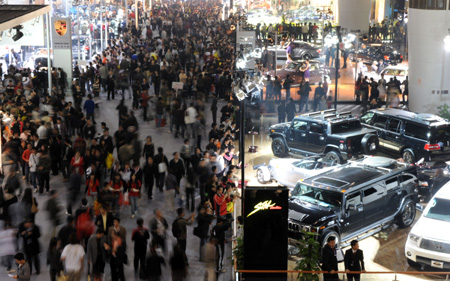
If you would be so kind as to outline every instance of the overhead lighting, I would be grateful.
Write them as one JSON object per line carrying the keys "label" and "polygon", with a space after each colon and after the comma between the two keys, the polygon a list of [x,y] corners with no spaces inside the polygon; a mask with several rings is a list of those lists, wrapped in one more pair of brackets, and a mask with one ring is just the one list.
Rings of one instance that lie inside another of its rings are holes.
{"label": "overhead lighting", "polygon": [[17,41],[22,38],[24,34],[19,30],[24,28],[23,27],[22,25],[17,25],[19,26],[15,26],[14,29],[16,30],[16,34],[12,37],[13,41]]}

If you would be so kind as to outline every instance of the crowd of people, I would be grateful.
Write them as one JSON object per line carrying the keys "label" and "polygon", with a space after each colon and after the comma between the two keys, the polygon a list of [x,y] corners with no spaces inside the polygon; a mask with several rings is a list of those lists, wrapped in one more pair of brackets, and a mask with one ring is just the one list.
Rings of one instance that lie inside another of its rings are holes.
{"label": "crowd of people", "polygon": [[[229,26],[236,21],[231,17],[223,21],[220,1],[188,1],[181,4],[169,4],[153,9],[148,17],[141,17],[138,30],[132,21],[118,25],[117,37],[113,33],[105,50],[84,67],[75,62],[71,97],[67,95],[66,75],[62,69],[52,69],[52,85],[50,94],[47,88],[46,70],[21,69],[9,63],[7,73],[2,73],[3,81],[0,91],[0,109],[2,113],[2,167],[4,175],[0,203],[3,226],[0,236],[0,254],[9,273],[16,275],[19,280],[29,280],[29,275],[41,273],[40,252],[46,252],[51,281],[64,272],[70,280],[86,280],[81,275],[84,265],[93,280],[103,280],[106,264],[110,264],[111,280],[126,280],[123,265],[129,263],[126,244],[134,243],[133,269],[142,279],[160,280],[162,265],[171,264],[172,280],[185,280],[189,262],[186,253],[187,226],[197,222],[194,233],[200,240],[199,259],[206,264],[208,280],[215,280],[218,274],[224,272],[225,231],[229,231],[234,208],[239,206],[240,193],[237,187],[238,154],[235,147],[238,141],[240,111],[231,98],[231,77],[234,55]],[[159,133],[165,124],[174,138],[180,138],[180,150],[170,155],[165,154],[164,136],[140,136],[142,122],[153,120]],[[118,107],[118,131],[109,133],[114,121],[98,122],[103,104],[121,98]],[[152,203],[156,192],[164,192],[165,209],[155,209],[146,229],[144,218],[147,214],[139,210],[140,203]],[[43,231],[35,219],[37,212],[46,212],[51,225],[52,238],[47,248],[41,246],[40,238]],[[136,218],[136,229],[126,229],[120,221]],[[169,229],[178,242],[169,250]],[[229,101],[220,110],[220,119],[216,118],[220,99]],[[164,213],[177,215],[173,222],[167,222]],[[13,257],[19,263],[19,270],[14,270]],[[127,98],[133,99],[131,109],[125,102]],[[173,90],[176,82],[182,83],[181,89]],[[66,212],[66,224],[62,220],[60,214]],[[67,200],[62,200],[60,193],[68,194]],[[206,134],[209,142],[201,143]],[[50,183],[55,177],[62,180]],[[198,193],[200,200],[194,200]]]}

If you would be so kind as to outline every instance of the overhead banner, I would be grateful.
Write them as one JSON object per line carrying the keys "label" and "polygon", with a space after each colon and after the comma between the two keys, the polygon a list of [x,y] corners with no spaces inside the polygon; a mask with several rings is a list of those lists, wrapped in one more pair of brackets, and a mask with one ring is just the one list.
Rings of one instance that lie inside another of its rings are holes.
{"label": "overhead banner", "polygon": [[[17,26],[19,28],[13,28],[8,30],[4,30],[1,38],[0,45],[5,46],[15,45],[18,46],[45,46],[44,25],[44,19],[42,15],[33,19],[22,24]],[[19,36],[22,34],[22,37]],[[13,39],[17,39],[16,41]]]}
{"label": "overhead banner", "polygon": [[52,45],[53,49],[71,49],[71,23],[70,18],[52,18],[52,23],[51,27],[52,31]]}

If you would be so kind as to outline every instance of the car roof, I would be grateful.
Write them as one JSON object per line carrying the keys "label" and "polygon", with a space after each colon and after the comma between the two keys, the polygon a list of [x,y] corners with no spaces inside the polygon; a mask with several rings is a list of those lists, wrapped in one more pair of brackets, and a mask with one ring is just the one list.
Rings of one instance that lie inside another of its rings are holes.
{"label": "car roof", "polygon": [[[315,176],[306,179],[301,183],[321,188],[338,191],[344,193],[352,191],[356,189],[361,185],[367,183],[372,180],[379,178],[386,175],[393,175],[397,173],[413,167],[409,165],[386,157],[367,157],[356,161],[349,161],[349,163],[342,165]],[[372,166],[368,160],[373,160],[374,165]],[[387,164],[379,164],[382,162]]]}
{"label": "car roof", "polygon": [[449,199],[450,197],[450,181],[445,184],[445,185],[441,187],[435,195],[435,197],[440,198]]}
{"label": "car roof", "polygon": [[380,115],[391,116],[400,118],[405,119],[419,123],[427,125],[434,125],[449,124],[449,122],[437,115],[425,113],[419,113],[407,111],[399,109],[391,108],[382,108],[378,109],[373,109],[368,112],[375,112]]}
{"label": "car roof", "polygon": [[316,121],[320,123],[336,123],[341,121],[358,120],[360,120],[359,119],[351,114],[351,112],[338,112],[337,113],[335,109],[329,109],[331,110],[326,110],[322,111],[307,113],[299,115],[298,115],[293,119],[296,120],[303,120],[307,119]]}

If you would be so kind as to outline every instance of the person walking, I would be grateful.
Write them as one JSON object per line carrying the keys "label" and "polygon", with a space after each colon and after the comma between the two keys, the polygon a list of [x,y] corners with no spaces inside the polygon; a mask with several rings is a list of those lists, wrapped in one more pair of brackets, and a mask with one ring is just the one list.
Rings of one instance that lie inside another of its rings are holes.
{"label": "person walking", "polygon": [[126,259],[126,253],[125,240],[121,238],[121,234],[117,232],[112,230],[109,243],[104,243],[105,250],[109,252],[110,259],[111,275],[111,281],[125,281],[124,270],[123,264],[127,262]]}
{"label": "person walking", "polygon": [[165,262],[164,258],[158,255],[156,251],[156,249],[154,245],[153,244],[150,248],[150,252],[146,260],[146,267],[147,273],[146,275],[148,279],[148,281],[160,281],[161,279],[162,272],[161,265],[165,266]]}
{"label": "person walking", "polygon": [[[199,261],[204,261],[204,247],[208,238],[209,230],[210,225],[214,217],[213,218],[213,213],[212,209],[207,208],[203,205],[201,205],[198,209],[198,214],[196,218],[197,224],[197,235],[196,233],[193,234],[200,238],[200,242]],[[195,232],[195,228],[194,231]]]}
{"label": "person walking", "polygon": [[131,240],[134,241],[134,269],[135,273],[138,273],[138,270],[145,270],[146,253],[148,241],[150,237],[149,232],[147,228],[143,227],[144,220],[142,218],[138,218],[136,222],[137,222],[137,226],[132,232]]}
{"label": "person walking", "polygon": [[168,209],[168,211],[173,212],[174,210],[174,206],[175,202],[174,200],[177,193],[179,193],[179,185],[176,177],[173,170],[169,168],[167,176],[165,177],[164,184],[165,189],[164,192],[165,202]]}
{"label": "person walking", "polygon": [[59,245],[58,244],[58,240],[55,236],[50,240],[49,247],[47,253],[47,264],[49,267],[50,280],[52,281],[56,281],[57,279],[56,278],[60,273],[63,268],[61,261],[61,250]]}
{"label": "person walking", "polygon": [[288,104],[286,106],[287,121],[290,122],[294,118],[297,111],[296,112],[296,107],[293,98],[290,98]]}
{"label": "person walking", "polygon": [[86,114],[86,120],[90,120],[91,119],[94,124],[96,124],[94,114],[95,108],[96,106],[94,101],[92,100],[92,96],[89,94],[87,97],[87,99],[84,104],[83,108]]}
{"label": "person walking", "polygon": [[[187,262],[186,252],[187,242],[187,225],[191,225],[194,221],[195,215],[195,213],[192,213],[190,217],[188,219],[184,218],[185,212],[183,208],[178,208],[177,211],[177,217],[174,222],[172,226],[172,231],[174,236],[177,240],[177,243],[185,256]],[[173,229],[176,228],[178,229]]]}
{"label": "person walking", "polygon": [[91,236],[88,241],[87,246],[87,254],[88,270],[88,274],[95,279],[96,277],[101,279],[104,273],[105,264],[108,260],[106,251],[104,245],[107,241],[107,238],[103,229],[97,227],[96,233]]}
{"label": "person walking", "polygon": [[168,228],[168,224],[162,213],[159,209],[155,209],[154,212],[154,216],[150,221],[150,231],[152,235],[152,242],[151,242],[154,247],[158,246],[162,248],[163,252],[165,251],[166,247],[165,243],[166,237],[166,231]]}
{"label": "person walking", "polygon": [[168,158],[164,155],[163,151],[164,151],[162,147],[158,147],[157,152],[158,150],[158,154],[153,158],[155,166],[156,164],[158,171],[158,172],[156,180],[156,185],[160,191],[162,193],[163,189],[165,181],[166,173],[169,166]]}
{"label": "person walking", "polygon": [[349,249],[345,252],[344,259],[345,270],[347,274],[348,281],[354,281],[352,280],[359,281],[360,279],[360,274],[352,274],[348,272],[355,271],[360,271],[365,272],[364,259],[363,255],[363,251],[359,249],[359,244],[357,240],[352,240],[351,243],[351,249]]}
{"label": "person walking", "polygon": [[230,222],[222,217],[218,217],[216,225],[213,227],[211,236],[215,237],[217,239],[216,250],[218,258],[216,262],[216,272],[221,273],[227,272],[226,271],[223,267],[223,263],[225,247],[225,232],[230,226]]}
{"label": "person walking", "polygon": [[321,82],[319,82],[319,84],[317,88],[315,89],[313,101],[313,112],[317,111],[318,106],[320,111],[320,102],[324,97],[325,99],[325,92]]}
{"label": "person walking", "polygon": [[73,233],[69,238],[69,244],[66,246],[64,248],[61,255],[61,259],[64,263],[67,274],[67,281],[81,281],[81,270],[83,266],[83,262],[85,253],[84,248],[78,242],[76,235]]}
{"label": "person walking", "polygon": [[39,239],[41,235],[39,227],[33,223],[32,219],[26,219],[24,223],[20,225],[19,230],[19,234],[22,239],[23,243],[23,247],[27,260],[29,264],[29,271],[31,275],[33,263],[36,271],[36,275],[40,273],[40,261],[39,257],[40,249]]}
{"label": "person walking", "polygon": [[336,271],[338,271],[338,265],[336,255],[336,247],[335,249],[336,243],[336,238],[333,236],[329,236],[327,240],[327,244],[323,247],[322,252],[322,270],[330,273],[324,273],[324,281],[339,281],[339,277]]}
{"label": "person walking", "polygon": [[173,248],[172,255],[170,259],[172,281],[184,281],[187,275],[187,263],[183,251],[178,244],[177,244],[173,246]]}

